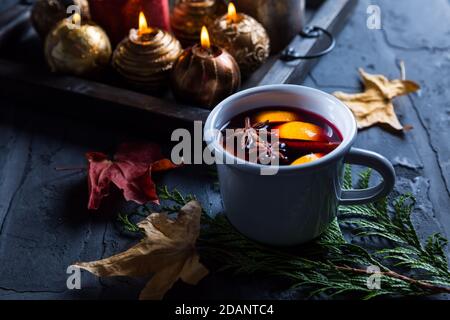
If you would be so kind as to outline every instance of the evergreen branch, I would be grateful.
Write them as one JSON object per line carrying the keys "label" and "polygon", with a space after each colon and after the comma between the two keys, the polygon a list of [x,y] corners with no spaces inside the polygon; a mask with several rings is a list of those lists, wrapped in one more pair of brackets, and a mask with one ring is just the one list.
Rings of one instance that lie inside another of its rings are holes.
{"label": "evergreen branch", "polygon": [[163,206],[161,207],[162,211],[165,211],[171,213],[178,212],[181,208],[183,206],[190,201],[195,199],[195,197],[191,195],[184,196],[176,189],[172,190],[174,191],[169,191],[167,186],[163,186],[165,187],[159,189],[159,199],[164,200],[175,203],[175,205],[171,206]]}
{"label": "evergreen branch", "polygon": [[[411,284],[422,288],[423,289],[437,294],[442,293],[450,293],[450,287],[444,287],[436,286],[432,283],[414,279],[409,277],[390,270],[391,271],[381,272],[380,275],[386,276],[398,279],[407,282]],[[368,273],[367,270],[348,267],[342,267],[338,266],[337,268],[340,270],[349,271],[353,273],[358,273],[367,275],[371,275],[371,273]]]}
{"label": "evergreen branch", "polygon": [[[229,271],[239,274],[261,274],[267,276],[283,277],[292,280],[292,288],[302,288],[309,298],[324,294],[329,297],[357,294],[365,300],[383,296],[422,296],[443,293],[450,293],[450,276],[445,249],[448,241],[441,234],[433,234],[422,244],[411,221],[411,216],[415,203],[414,197],[408,193],[399,197],[392,202],[393,213],[390,213],[387,198],[372,204],[340,207],[338,218],[319,239],[298,248],[294,251],[272,248],[253,242],[236,231],[222,213],[212,218],[205,213],[202,220],[203,226],[197,245],[203,259],[214,262],[219,266],[218,271]],[[374,237],[386,239],[390,242],[389,247],[374,251],[346,242],[340,227],[344,227],[360,237]],[[196,198],[192,195],[184,196],[177,190],[170,191],[166,186],[160,190],[160,198],[175,204],[162,207],[163,211],[176,212],[185,204]],[[382,287],[377,290],[369,289],[368,281],[373,274],[367,267],[376,266],[381,270],[377,274],[382,282]],[[371,171],[365,171],[360,174],[359,187],[365,188],[370,184]],[[348,189],[352,188],[353,184],[350,166],[346,166],[343,186]],[[131,229],[130,220],[122,218],[123,223]]]}
{"label": "evergreen branch", "polygon": [[132,233],[142,233],[142,229],[137,226],[136,224],[131,221],[131,217],[135,215],[136,214],[131,214],[119,213],[117,219],[118,223],[121,224],[122,228],[127,232]]}
{"label": "evergreen branch", "polygon": [[359,189],[364,189],[369,188],[369,184],[372,173],[372,168],[371,170],[370,168],[366,170],[361,172],[359,175],[359,179],[358,186]]}

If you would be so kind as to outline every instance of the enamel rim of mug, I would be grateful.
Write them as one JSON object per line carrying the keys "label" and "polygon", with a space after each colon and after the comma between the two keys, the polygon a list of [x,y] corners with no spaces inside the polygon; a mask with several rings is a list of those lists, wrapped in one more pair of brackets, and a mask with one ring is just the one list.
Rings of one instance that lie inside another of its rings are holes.
{"label": "enamel rim of mug", "polygon": [[229,165],[245,171],[260,171],[265,168],[266,170],[271,166],[252,163],[238,158],[225,150],[218,140],[218,135],[214,135],[211,139],[207,139],[206,132],[217,129],[214,126],[217,121],[220,114],[232,101],[251,95],[270,92],[271,91],[286,91],[287,88],[291,93],[297,90],[300,91],[299,95],[301,96],[301,91],[308,91],[312,93],[332,100],[343,107],[343,112],[346,112],[349,119],[351,119],[349,133],[348,137],[343,137],[343,141],[340,146],[323,157],[310,163],[298,165],[272,166],[278,170],[278,173],[288,173],[300,170],[310,171],[327,165],[337,160],[347,154],[356,139],[357,131],[357,123],[351,111],[345,104],[335,97],[320,90],[298,85],[293,85],[283,84],[281,85],[269,85],[257,87],[241,91],[225,99],[214,108],[206,121],[204,130],[205,134],[205,140],[211,150],[218,156],[224,159],[224,165]]}

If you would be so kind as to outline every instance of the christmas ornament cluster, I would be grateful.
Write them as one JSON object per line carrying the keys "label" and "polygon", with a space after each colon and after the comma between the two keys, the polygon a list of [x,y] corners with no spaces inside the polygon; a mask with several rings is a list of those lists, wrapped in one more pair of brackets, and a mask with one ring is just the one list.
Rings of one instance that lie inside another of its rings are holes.
{"label": "christmas ornament cluster", "polygon": [[270,55],[270,42],[267,32],[261,24],[249,15],[242,13],[238,13],[233,3],[226,4],[221,0],[178,0],[170,13],[168,0],[37,0],[32,10],[31,21],[37,32],[43,41],[46,61],[52,72],[88,77],[103,77],[110,67],[123,82],[134,89],[153,94],[161,92],[170,86],[177,100],[198,106],[210,108],[231,94],[237,91],[240,85],[242,76],[248,76],[262,65]]}

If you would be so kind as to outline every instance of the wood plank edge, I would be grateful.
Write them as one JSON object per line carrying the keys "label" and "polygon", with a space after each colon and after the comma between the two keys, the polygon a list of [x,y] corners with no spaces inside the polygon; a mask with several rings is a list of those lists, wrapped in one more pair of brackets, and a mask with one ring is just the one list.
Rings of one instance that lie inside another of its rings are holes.
{"label": "wood plank edge", "polygon": [[[319,9],[308,25],[321,27],[328,30],[335,36],[341,28],[357,3],[357,0],[327,0]],[[294,78],[303,80],[314,64],[317,63],[318,59],[300,60],[287,62],[279,60],[276,61],[268,72],[264,76],[257,85],[263,85],[285,83],[292,83]],[[307,55],[312,53],[326,41],[329,41],[324,37],[317,39],[304,39],[297,35],[288,46],[300,49],[300,54]],[[308,64],[310,69],[304,69]],[[334,14],[330,19],[330,12]]]}
{"label": "wood plank edge", "polygon": [[[336,37],[341,31],[345,25],[348,19],[354,10],[357,4],[358,0],[347,0],[346,5],[341,9],[340,13],[329,27],[328,30]],[[319,61],[319,59],[312,59],[308,60],[303,60],[291,74],[285,83],[301,83],[306,78],[309,73]],[[311,47],[311,52],[313,52],[325,42],[329,40],[322,38],[321,41],[316,42],[312,49]]]}
{"label": "wood plank edge", "polygon": [[102,101],[134,108],[157,114],[164,117],[171,118],[185,122],[190,122],[198,120],[205,121],[210,111],[209,110],[195,107],[185,106],[159,98],[129,90],[115,87],[105,84],[77,77],[47,74],[34,70],[32,67],[8,60],[0,59],[0,78],[5,86],[11,80],[21,83],[25,86],[32,85],[39,87],[44,87],[53,90],[61,91]]}

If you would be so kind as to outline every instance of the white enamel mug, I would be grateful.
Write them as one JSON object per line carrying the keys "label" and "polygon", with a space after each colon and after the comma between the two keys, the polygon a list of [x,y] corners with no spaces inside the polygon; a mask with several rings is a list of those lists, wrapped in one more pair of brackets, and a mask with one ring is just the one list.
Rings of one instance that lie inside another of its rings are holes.
{"label": "white enamel mug", "polygon": [[[335,218],[339,205],[360,204],[372,202],[391,193],[395,182],[395,173],[392,164],[379,154],[360,149],[352,148],[357,134],[356,122],[350,110],[337,98],[316,89],[294,85],[270,85],[245,90],[231,96],[219,104],[210,114],[205,125],[205,140],[215,156],[225,159],[223,164],[217,164],[221,193],[226,214],[229,220],[236,229],[246,236],[256,241],[271,245],[284,246],[293,246],[309,241],[319,236]],[[339,147],[322,158],[307,164],[295,166],[278,166],[276,175],[260,175],[264,166],[258,164],[242,161],[224,150],[217,134],[210,134],[223,128],[229,120],[244,112],[268,106],[292,107],[307,110],[321,116],[334,124],[343,136],[343,141]],[[356,164],[370,167],[378,171],[383,179],[379,185],[365,190],[342,190],[344,163]]]}

